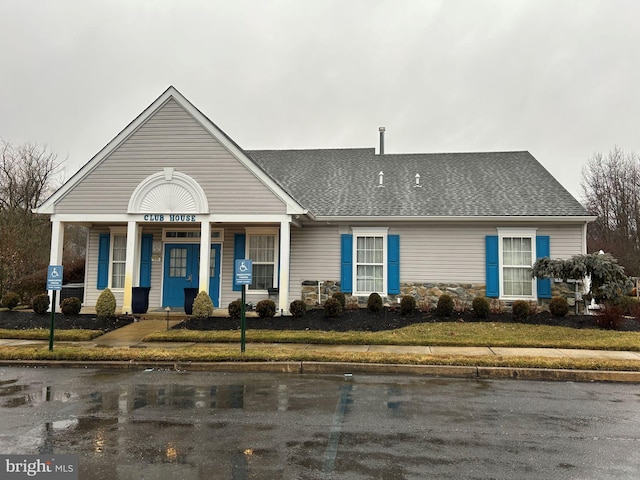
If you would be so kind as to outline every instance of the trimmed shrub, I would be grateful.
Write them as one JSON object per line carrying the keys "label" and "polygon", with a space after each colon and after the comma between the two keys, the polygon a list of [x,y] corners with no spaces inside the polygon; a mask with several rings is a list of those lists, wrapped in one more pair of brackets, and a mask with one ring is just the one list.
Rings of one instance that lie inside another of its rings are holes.
{"label": "trimmed shrub", "polygon": [[569,306],[567,300],[563,297],[553,297],[549,304],[549,310],[551,314],[555,317],[563,317],[567,315],[569,311]]}
{"label": "trimmed shrub", "polygon": [[230,317],[233,318],[240,318],[241,314],[241,312],[242,304],[240,299],[239,299],[232,301],[228,306],[228,312]]}
{"label": "trimmed shrub", "polygon": [[265,299],[258,302],[256,306],[256,311],[260,319],[261,318],[271,318],[275,316],[276,310],[276,306],[274,301],[269,299]]}
{"label": "trimmed shrub", "polygon": [[621,296],[618,300],[617,305],[622,308],[624,314],[630,315],[634,315],[634,311],[637,310],[640,305],[640,300],[634,297],[628,296]]}
{"label": "trimmed shrub", "polygon": [[98,298],[95,308],[96,310],[96,314],[98,318],[109,318],[115,316],[116,304],[116,300],[114,295],[109,288],[105,288],[102,292]]}
{"label": "trimmed shrub", "polygon": [[476,317],[479,318],[484,319],[488,318],[490,311],[490,304],[486,297],[475,297],[472,303],[472,308]]}
{"label": "trimmed shrub", "polygon": [[346,297],[344,293],[340,292],[336,292],[332,294],[332,297],[339,301],[341,305],[342,310],[344,310],[346,305]]}
{"label": "trimmed shrub", "polygon": [[381,311],[383,304],[382,299],[379,294],[374,292],[369,295],[367,302],[367,309],[373,313],[377,313]]}
{"label": "trimmed shrub", "polygon": [[10,291],[5,293],[2,298],[0,303],[2,307],[7,308],[11,310],[20,304],[20,296],[14,292]]}
{"label": "trimmed shrub", "polygon": [[400,304],[400,315],[405,316],[411,314],[416,307],[416,301],[414,297],[410,295],[402,297]]}
{"label": "trimmed shrub", "polygon": [[435,312],[438,317],[449,317],[453,315],[454,309],[454,300],[450,295],[446,294],[442,294],[438,299]]}
{"label": "trimmed shrub", "polygon": [[326,301],[324,305],[324,316],[326,317],[333,318],[337,317],[341,314],[342,310],[341,303],[336,299],[330,296]]}
{"label": "trimmed shrub", "polygon": [[79,315],[81,308],[81,301],[76,297],[70,297],[65,299],[60,303],[61,308],[61,312],[65,315]]}
{"label": "trimmed shrub", "polygon": [[526,319],[529,315],[530,310],[530,306],[528,302],[523,300],[515,300],[512,305],[512,312],[514,319],[521,320]]}
{"label": "trimmed shrub", "polygon": [[297,318],[300,318],[304,316],[306,312],[306,305],[302,300],[298,299],[291,302],[289,306],[289,310],[291,314],[292,315]]}
{"label": "trimmed shrub", "polygon": [[203,290],[199,292],[194,300],[192,310],[192,317],[200,319],[206,319],[213,315],[214,307],[211,299],[206,291]]}
{"label": "trimmed shrub", "polygon": [[601,328],[611,330],[617,330],[621,327],[623,319],[623,310],[619,306],[615,305],[607,304],[600,312],[596,317],[596,324]]}
{"label": "trimmed shrub", "polygon": [[35,313],[42,314],[46,313],[49,308],[50,304],[50,300],[49,295],[45,293],[46,294],[40,294],[33,297],[31,301],[31,306]]}

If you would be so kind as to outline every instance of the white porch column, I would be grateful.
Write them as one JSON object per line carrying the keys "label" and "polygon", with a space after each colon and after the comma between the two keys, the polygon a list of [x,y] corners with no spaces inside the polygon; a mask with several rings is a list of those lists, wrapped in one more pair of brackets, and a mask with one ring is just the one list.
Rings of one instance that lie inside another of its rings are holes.
{"label": "white porch column", "polygon": [[[52,230],[50,250],[50,265],[62,265],[63,255],[64,233],[64,223],[59,221],[52,221]],[[53,306],[52,299],[52,291],[49,291],[50,305]],[[59,307],[60,295],[57,295],[57,302],[56,308]]]}
{"label": "white porch column", "polygon": [[211,231],[209,218],[205,220],[201,221],[200,251],[199,280],[198,291],[204,291],[209,293],[210,256],[211,242]]}
{"label": "white porch column", "polygon": [[127,227],[127,240],[125,266],[124,293],[123,298],[122,313],[132,313],[132,289],[133,287],[135,267],[137,263],[137,258],[140,245],[137,225],[137,221],[129,221]]}
{"label": "white porch column", "polygon": [[289,304],[288,296],[289,294],[289,281],[290,259],[290,223],[288,218],[287,220],[280,223],[280,251],[279,260],[280,264],[279,279],[279,304],[278,308],[285,314],[288,314]]}

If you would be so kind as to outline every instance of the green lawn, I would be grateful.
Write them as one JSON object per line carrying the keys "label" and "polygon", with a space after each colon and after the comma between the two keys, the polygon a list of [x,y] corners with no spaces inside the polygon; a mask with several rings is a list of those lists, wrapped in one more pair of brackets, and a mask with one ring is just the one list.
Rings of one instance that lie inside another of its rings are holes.
{"label": "green lawn", "polygon": [[[411,325],[400,329],[380,332],[350,332],[247,330],[246,336],[247,342],[262,343],[290,343],[408,345],[460,346],[530,347],[565,348],[640,351],[640,332],[622,332],[592,329],[581,329],[512,323],[480,323],[431,322]],[[173,330],[154,333],[146,337],[144,341],[213,342],[240,342],[240,331],[211,331]]]}
{"label": "green lawn", "polygon": [[[50,335],[50,330],[46,329],[27,329],[23,330],[11,329],[0,329],[0,338],[5,339],[43,340],[48,340]],[[104,333],[100,330],[70,329],[66,330],[58,329],[54,331],[54,340],[65,341],[87,341],[97,337]]]}

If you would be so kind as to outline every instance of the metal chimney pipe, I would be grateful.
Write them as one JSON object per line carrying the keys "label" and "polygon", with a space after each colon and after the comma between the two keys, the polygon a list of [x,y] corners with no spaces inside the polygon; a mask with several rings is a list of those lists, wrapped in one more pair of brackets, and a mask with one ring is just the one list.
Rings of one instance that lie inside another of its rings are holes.
{"label": "metal chimney pipe", "polygon": [[384,137],[385,127],[379,127],[380,143],[379,154],[382,155],[384,154]]}

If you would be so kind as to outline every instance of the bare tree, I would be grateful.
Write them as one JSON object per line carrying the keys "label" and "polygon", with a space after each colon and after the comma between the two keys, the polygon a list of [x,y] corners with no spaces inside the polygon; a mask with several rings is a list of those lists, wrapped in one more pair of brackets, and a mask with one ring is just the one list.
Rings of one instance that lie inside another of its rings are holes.
{"label": "bare tree", "polygon": [[50,223],[48,218],[40,215],[35,215],[32,211],[51,193],[53,180],[58,170],[57,156],[46,148],[33,144],[14,146],[3,141],[0,145],[0,294],[13,288],[21,277],[32,274],[48,264],[50,237]]}
{"label": "bare tree", "polygon": [[616,147],[605,156],[600,153],[593,154],[583,169],[581,186],[588,211],[599,218],[588,226],[588,248],[590,252],[601,250],[613,254],[629,275],[640,275],[640,241],[638,229],[640,225],[640,157],[634,153],[628,153]]}

